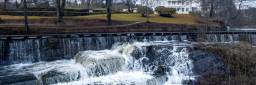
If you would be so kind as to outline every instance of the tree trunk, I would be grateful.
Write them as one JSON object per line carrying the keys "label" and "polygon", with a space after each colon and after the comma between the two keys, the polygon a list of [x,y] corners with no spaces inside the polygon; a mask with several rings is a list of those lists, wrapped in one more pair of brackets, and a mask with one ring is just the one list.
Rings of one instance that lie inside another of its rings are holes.
{"label": "tree trunk", "polygon": [[79,5],[78,4],[78,1],[76,0],[75,1],[75,6]]}
{"label": "tree trunk", "polygon": [[215,2],[211,1],[210,6],[210,10],[209,17],[213,17],[214,15],[214,3]]}
{"label": "tree trunk", "polygon": [[57,19],[58,23],[60,23],[64,22],[63,19],[65,6],[66,4],[65,5],[66,1],[67,0],[56,0],[56,8],[58,20]]}
{"label": "tree trunk", "polygon": [[[101,8],[104,8],[105,4],[104,3],[105,0],[101,0],[100,3]],[[111,1],[112,1],[113,0],[111,0]],[[106,2],[107,4],[107,1]]]}
{"label": "tree trunk", "polygon": [[67,0],[62,0],[61,7],[61,15],[63,19],[65,13],[64,10],[65,12],[66,1]]}
{"label": "tree trunk", "polygon": [[129,13],[132,13],[131,4],[131,0],[126,0],[126,2],[127,8]]}
{"label": "tree trunk", "polygon": [[16,9],[18,9],[19,8],[18,1],[16,0],[15,3]]}
{"label": "tree trunk", "polygon": [[56,0],[56,10],[58,21],[59,22],[63,21],[61,19],[61,14],[60,9],[61,11],[60,6],[60,0]]}
{"label": "tree trunk", "polygon": [[7,4],[8,0],[4,0],[4,11],[7,7]]}
{"label": "tree trunk", "polygon": [[91,0],[87,0],[86,4],[87,2],[87,8],[89,9],[93,8],[91,6]]}
{"label": "tree trunk", "polygon": [[111,10],[112,4],[112,0],[106,0],[107,10],[107,21],[108,25],[112,25],[112,18],[111,20],[112,14],[112,8]]}
{"label": "tree trunk", "polygon": [[28,21],[27,8],[27,0],[23,0],[24,9],[23,7],[24,11],[24,23],[25,33],[28,34],[29,34],[30,30],[29,31]]}
{"label": "tree trunk", "polygon": [[[87,4],[86,6],[86,0],[81,0],[81,6],[84,8],[86,8]],[[87,1],[88,1],[89,0],[87,0]]]}

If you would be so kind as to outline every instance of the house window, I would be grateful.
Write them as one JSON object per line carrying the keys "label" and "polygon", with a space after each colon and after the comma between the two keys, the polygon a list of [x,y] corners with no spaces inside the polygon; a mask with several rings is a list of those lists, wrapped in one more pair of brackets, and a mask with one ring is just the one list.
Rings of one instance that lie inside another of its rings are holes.
{"label": "house window", "polygon": [[189,8],[186,8],[186,11],[189,11]]}
{"label": "house window", "polygon": [[172,3],[172,1],[168,1],[168,4],[171,5]]}
{"label": "house window", "polygon": [[181,1],[178,1],[178,5],[182,4],[181,3]]}
{"label": "house window", "polygon": [[180,8],[177,8],[177,11],[180,11]]}
{"label": "house window", "polygon": [[182,12],[184,12],[184,8],[182,8]]}
{"label": "house window", "polygon": [[172,1],[172,4],[175,5],[176,3],[176,1]]}

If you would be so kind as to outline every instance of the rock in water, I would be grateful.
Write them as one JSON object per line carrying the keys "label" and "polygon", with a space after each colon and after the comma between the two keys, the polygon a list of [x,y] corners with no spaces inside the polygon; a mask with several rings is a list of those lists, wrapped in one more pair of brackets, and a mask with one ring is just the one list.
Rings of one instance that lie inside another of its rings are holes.
{"label": "rock in water", "polygon": [[48,62],[42,62],[31,64],[18,64],[2,67],[0,67],[0,85],[46,85],[55,84],[61,82],[69,82],[79,80],[83,75],[84,74],[80,72],[85,72],[82,65],[78,64],[77,64],[72,60],[58,60],[60,61]]}
{"label": "rock in water", "polygon": [[61,82],[66,82],[75,81],[80,79],[80,75],[79,72],[62,73],[55,70],[56,71],[51,71],[46,74],[42,76],[42,81],[44,85],[48,85],[55,84]]}
{"label": "rock in water", "polygon": [[[46,65],[44,67],[50,66],[47,68],[41,68],[41,70],[44,69],[44,71],[34,72],[34,73],[43,84],[44,85],[48,85],[55,84],[61,82],[67,82],[79,80],[80,78],[83,74],[80,73],[84,71],[83,66],[79,65],[81,64],[77,64],[72,60],[70,61],[62,60],[60,61],[51,62],[47,64],[44,63],[42,64],[41,65]],[[40,67],[41,66],[39,65],[35,66],[38,67]]]}
{"label": "rock in water", "polygon": [[76,63],[80,63],[81,64],[85,67],[88,74],[88,76],[98,76],[110,74],[115,73],[122,70],[125,66],[125,59],[120,53],[109,50],[104,50],[102,51],[87,51],[79,52],[75,57],[75,59]]}
{"label": "rock in water", "polygon": [[37,80],[37,78],[32,74],[26,73],[28,74],[20,74],[5,76],[0,76],[0,85],[33,85],[39,83]]}

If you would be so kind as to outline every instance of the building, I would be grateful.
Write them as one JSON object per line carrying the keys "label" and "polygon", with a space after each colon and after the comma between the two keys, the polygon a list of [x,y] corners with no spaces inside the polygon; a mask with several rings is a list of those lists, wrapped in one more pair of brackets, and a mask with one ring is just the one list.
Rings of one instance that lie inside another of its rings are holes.
{"label": "building", "polygon": [[142,2],[146,0],[139,0],[141,1],[136,4],[139,5],[147,6],[152,7],[150,8],[154,9],[159,6],[169,7],[170,8],[174,8],[176,9],[178,14],[188,14],[193,11],[200,11],[201,9],[200,3],[193,0],[153,0],[150,2]]}
{"label": "building", "polygon": [[251,8],[256,8],[256,1],[250,0],[242,0],[244,1],[239,0],[235,0],[235,4],[237,9],[243,10]]}

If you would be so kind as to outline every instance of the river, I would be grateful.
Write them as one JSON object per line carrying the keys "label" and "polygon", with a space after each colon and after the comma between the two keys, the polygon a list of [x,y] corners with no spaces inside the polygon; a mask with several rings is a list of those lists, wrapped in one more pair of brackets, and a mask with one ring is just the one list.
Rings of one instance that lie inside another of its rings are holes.
{"label": "river", "polygon": [[[196,49],[195,44],[199,44],[199,42],[194,42],[187,40],[186,36],[176,37],[178,36],[147,36],[135,37],[117,36],[115,37],[95,37],[73,38],[51,39],[38,39],[20,40],[0,41],[1,51],[0,82],[1,85],[180,85],[195,84],[198,78],[201,74],[210,73],[217,73],[222,74],[227,71],[226,66],[218,55],[213,54],[202,50]],[[229,36],[217,39],[216,35],[208,35],[207,39],[212,42],[204,42],[205,44],[218,43],[235,43],[239,42],[236,36]]]}

